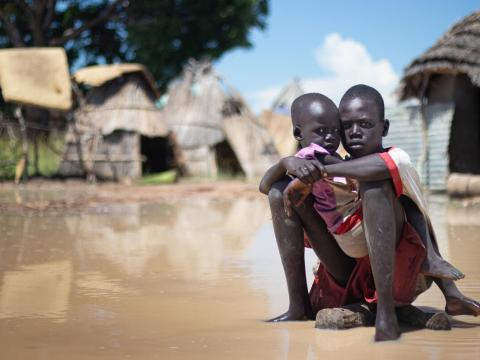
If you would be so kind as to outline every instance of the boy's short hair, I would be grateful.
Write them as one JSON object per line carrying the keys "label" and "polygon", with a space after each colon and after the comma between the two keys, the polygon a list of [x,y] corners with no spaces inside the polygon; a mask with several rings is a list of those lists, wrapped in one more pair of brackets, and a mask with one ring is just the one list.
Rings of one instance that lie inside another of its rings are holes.
{"label": "boy's short hair", "polygon": [[367,85],[362,84],[358,84],[353,86],[346,91],[342,98],[340,102],[340,107],[346,102],[351,100],[355,98],[360,98],[367,99],[373,102],[377,107],[380,120],[384,120],[385,116],[385,110],[384,101],[382,95],[374,88]]}

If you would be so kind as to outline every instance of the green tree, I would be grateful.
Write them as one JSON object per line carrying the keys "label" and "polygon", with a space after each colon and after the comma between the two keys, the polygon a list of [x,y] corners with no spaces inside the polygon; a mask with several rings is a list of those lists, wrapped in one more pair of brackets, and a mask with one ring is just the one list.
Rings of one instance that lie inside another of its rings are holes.
{"label": "green tree", "polygon": [[268,0],[190,0],[164,1],[148,0],[131,2],[128,10],[127,31],[127,36],[133,56],[136,60],[146,65],[153,73],[163,86],[173,77],[179,73],[185,61],[189,58],[196,58],[207,57],[213,60],[220,58],[225,52],[237,47],[252,47],[248,37],[250,29],[255,28],[264,29],[268,12]]}
{"label": "green tree", "polygon": [[98,63],[108,63],[118,61],[136,61],[145,64],[151,71],[162,87],[173,77],[179,73],[186,60],[191,57],[196,58],[208,57],[215,60],[227,51],[237,47],[250,47],[249,33],[252,28],[264,29],[268,12],[268,0],[146,0],[142,1],[110,0],[0,0],[0,47],[57,46],[63,46],[66,50],[71,64],[75,67]]}

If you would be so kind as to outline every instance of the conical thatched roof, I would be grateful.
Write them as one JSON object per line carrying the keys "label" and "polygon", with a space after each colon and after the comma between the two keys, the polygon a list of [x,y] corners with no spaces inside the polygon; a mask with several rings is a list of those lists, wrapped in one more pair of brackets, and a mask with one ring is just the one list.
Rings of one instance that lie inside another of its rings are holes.
{"label": "conical thatched roof", "polygon": [[[177,135],[177,139],[182,147],[187,149],[205,145],[210,146],[224,140],[223,125],[224,112],[229,111],[224,106],[230,102],[236,102],[241,107],[240,112],[249,110],[241,99],[237,98],[230,88],[226,88],[223,81],[213,70],[210,62],[198,62],[191,60],[185,67],[181,76],[170,84],[165,107],[162,111],[163,116],[168,124],[174,129]],[[161,101],[165,100],[164,96]]]}
{"label": "conical thatched roof", "polygon": [[480,86],[480,11],[476,11],[459,22],[454,25],[451,29],[438,40],[436,44],[416,59],[406,68],[400,91],[400,95],[401,99],[406,99],[410,97],[419,97],[421,92],[422,86],[426,77],[432,74],[467,74],[474,85]]}
{"label": "conical thatched roof", "polygon": [[295,78],[289,82],[286,87],[282,89],[282,90],[277,96],[272,103],[271,108],[273,112],[284,114],[290,116],[290,107],[293,101],[299,96],[305,93],[298,78]]}
{"label": "conical thatched roof", "polygon": [[215,145],[225,141],[229,143],[247,177],[253,177],[266,171],[278,158],[278,154],[268,133],[254,115],[240,94],[219,75],[214,70],[208,61],[200,61],[190,60],[179,78],[170,84],[168,94],[160,99],[160,103],[164,105],[162,115],[171,129],[175,132],[178,143],[183,151],[195,151],[195,149],[212,149]]}

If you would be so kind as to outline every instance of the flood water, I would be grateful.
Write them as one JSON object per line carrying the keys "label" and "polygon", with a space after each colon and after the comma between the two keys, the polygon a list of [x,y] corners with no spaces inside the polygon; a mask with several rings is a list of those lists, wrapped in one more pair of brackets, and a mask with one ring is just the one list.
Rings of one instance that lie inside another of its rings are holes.
{"label": "flood water", "polygon": [[[3,212],[0,222],[0,358],[5,359],[206,359],[346,359],[480,359],[480,319],[466,316],[456,317],[452,331],[417,330],[404,333],[398,342],[373,344],[374,328],[363,328],[344,331],[316,330],[313,322],[271,324],[262,321],[286,311],[287,296],[283,273],[277,251],[266,200],[262,196],[221,200],[200,196],[155,203],[104,204],[86,210]],[[463,208],[448,203],[444,197],[435,197],[430,202],[434,223],[443,255],[468,275],[457,284],[468,295],[480,300],[480,209]],[[434,287],[417,300],[418,305],[442,309],[444,302],[440,292]],[[0,201],[12,201],[26,194],[0,193]],[[308,252],[307,271],[310,279],[314,256]]]}

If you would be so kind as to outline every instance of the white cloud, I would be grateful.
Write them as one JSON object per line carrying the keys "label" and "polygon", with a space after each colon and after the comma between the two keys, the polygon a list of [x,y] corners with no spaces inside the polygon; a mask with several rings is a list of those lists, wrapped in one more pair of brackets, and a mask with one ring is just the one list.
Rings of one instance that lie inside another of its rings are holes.
{"label": "white cloud", "polygon": [[[361,43],[352,39],[346,38],[337,33],[331,33],[326,36],[323,43],[315,52],[315,57],[320,67],[326,71],[327,75],[321,77],[302,79],[301,83],[304,90],[308,92],[320,92],[328,96],[337,104],[345,91],[354,84],[362,83],[375,87],[384,97],[386,104],[391,104],[395,103],[393,92],[398,84],[399,76],[395,72],[390,62],[386,59],[374,60],[365,46]],[[268,107],[281,90],[281,87],[272,87],[246,95],[256,113]]]}

